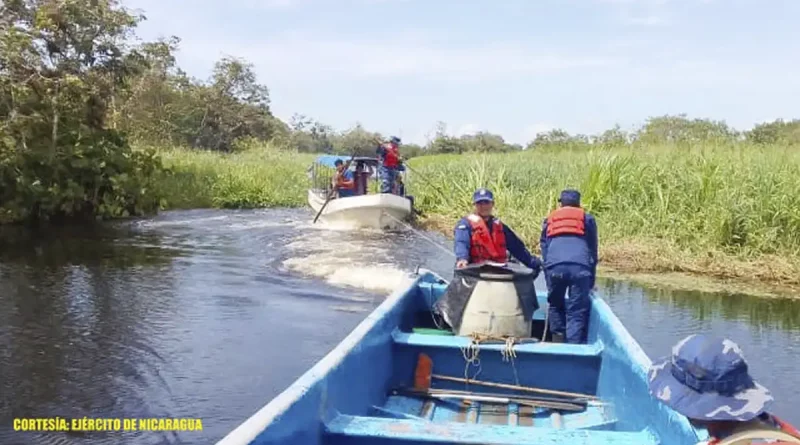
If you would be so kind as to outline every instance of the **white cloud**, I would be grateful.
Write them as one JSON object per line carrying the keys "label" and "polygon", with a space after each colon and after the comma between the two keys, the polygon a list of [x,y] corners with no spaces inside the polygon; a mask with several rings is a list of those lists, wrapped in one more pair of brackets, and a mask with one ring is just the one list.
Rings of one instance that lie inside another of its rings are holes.
{"label": "white cloud", "polygon": [[665,25],[670,22],[664,17],[657,15],[652,14],[639,16],[625,13],[627,14],[623,14],[623,21],[628,24],[634,25],[647,26],[656,26]]}
{"label": "white cloud", "polygon": [[614,11],[617,18],[620,22],[628,25],[641,26],[659,26],[669,24],[670,9],[668,7],[668,3],[674,3],[674,0],[593,0],[598,3],[607,4]]}
{"label": "white cloud", "polygon": [[226,42],[215,39],[207,41],[184,41],[181,52],[194,60],[207,64],[217,59],[224,53],[242,57],[269,68],[271,74],[291,77],[304,76],[318,77],[329,74],[342,74],[359,78],[381,78],[418,76],[456,81],[476,81],[500,78],[511,75],[553,74],[570,70],[611,65],[619,62],[608,57],[586,54],[569,54],[545,48],[534,48],[512,43],[497,43],[471,47],[451,47],[433,46],[418,38],[400,38],[382,41],[368,40],[342,40],[324,39],[317,36],[294,33],[273,39],[246,44],[241,42]]}
{"label": "white cloud", "polygon": [[526,143],[531,141],[536,138],[537,134],[546,133],[555,128],[554,124],[547,122],[538,122],[533,124],[526,127],[523,131],[522,138]]}
{"label": "white cloud", "polygon": [[480,131],[477,125],[469,123],[460,126],[455,132],[454,136],[458,137],[468,135],[473,135]]}

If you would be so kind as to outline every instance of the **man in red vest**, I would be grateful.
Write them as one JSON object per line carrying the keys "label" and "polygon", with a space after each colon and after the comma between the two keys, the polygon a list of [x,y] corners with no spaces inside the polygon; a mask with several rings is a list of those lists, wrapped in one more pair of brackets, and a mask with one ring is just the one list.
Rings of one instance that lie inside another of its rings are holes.
{"label": "man in red vest", "polygon": [[548,317],[550,330],[553,335],[553,341],[581,344],[586,342],[591,304],[590,293],[594,286],[598,253],[598,235],[596,222],[593,216],[580,207],[580,193],[575,190],[563,190],[559,200],[560,206],[544,220],[540,240],[540,244],[548,293],[549,313]]}
{"label": "man in red vest", "polygon": [[[749,432],[752,439],[764,438],[757,431],[780,431],[790,436],[800,438],[798,430],[767,411],[774,400],[768,389],[753,380],[748,371],[748,366],[738,345],[729,339],[714,337],[702,334],[694,334],[686,337],[673,346],[671,356],[663,358],[653,364],[648,372],[649,392],[661,402],[689,419],[694,426],[707,430],[711,439],[705,445],[713,445],[735,434]],[[798,443],[780,440],[773,445]]]}
{"label": "man in red vest", "polygon": [[474,212],[458,221],[454,231],[454,249],[457,260],[456,267],[461,268],[471,264],[489,261],[499,263],[508,263],[508,252],[520,262],[534,271],[534,278],[541,272],[541,263],[539,259],[531,254],[515,233],[506,225],[492,215],[494,204],[493,195],[490,190],[482,188],[473,193]]}
{"label": "man in red vest", "polygon": [[395,185],[395,180],[402,168],[402,159],[399,152],[399,146],[401,142],[400,137],[392,136],[389,142],[381,145],[376,150],[381,162],[378,172],[381,182],[381,186],[380,193],[393,193]]}

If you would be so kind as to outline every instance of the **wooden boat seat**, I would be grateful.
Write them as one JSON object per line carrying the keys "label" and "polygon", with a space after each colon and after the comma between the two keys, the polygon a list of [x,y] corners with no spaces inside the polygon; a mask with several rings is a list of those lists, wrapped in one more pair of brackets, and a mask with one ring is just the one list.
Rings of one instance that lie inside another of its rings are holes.
{"label": "wooden boat seat", "polygon": [[339,415],[325,424],[327,436],[345,436],[348,444],[361,443],[381,443],[391,440],[399,440],[411,443],[419,442],[440,443],[489,443],[499,445],[557,445],[564,444],[579,445],[658,445],[656,439],[646,430],[635,432],[607,431],[575,429],[534,428],[503,425],[480,425],[460,423],[438,423],[406,419],[396,419],[362,416]]}

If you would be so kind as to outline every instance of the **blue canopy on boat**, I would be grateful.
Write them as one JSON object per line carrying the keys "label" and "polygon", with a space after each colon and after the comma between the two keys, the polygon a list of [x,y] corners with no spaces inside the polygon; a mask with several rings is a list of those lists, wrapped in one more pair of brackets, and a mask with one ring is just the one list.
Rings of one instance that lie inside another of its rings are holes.
{"label": "blue canopy on boat", "polygon": [[[315,161],[315,163],[328,167],[335,168],[335,162],[341,159],[343,163],[350,160],[352,155],[320,155]],[[368,164],[377,164],[378,162],[377,158],[369,157],[355,157],[352,162],[364,162]]]}

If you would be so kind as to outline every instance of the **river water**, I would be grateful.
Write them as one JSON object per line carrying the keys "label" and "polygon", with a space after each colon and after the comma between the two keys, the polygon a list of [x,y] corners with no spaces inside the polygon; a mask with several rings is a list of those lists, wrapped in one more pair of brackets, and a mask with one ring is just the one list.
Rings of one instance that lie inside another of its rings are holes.
{"label": "river water", "polygon": [[[0,444],[213,443],[269,401],[331,349],[419,265],[451,278],[453,260],[447,250],[451,244],[437,234],[394,233],[332,230],[310,224],[313,216],[307,209],[288,210],[230,211],[207,210],[166,212],[156,218],[108,224],[96,229],[35,233],[20,231],[6,235],[0,250]],[[709,331],[735,339],[744,350],[754,376],[772,390],[777,400],[774,412],[799,425],[800,412],[792,409],[800,380],[800,304],[794,301],[649,290],[621,283],[600,280],[599,291],[651,358],[666,354],[674,343],[689,333]],[[203,432],[168,432],[21,433],[12,431],[13,417],[53,417],[123,418],[186,417],[203,419]]]}

